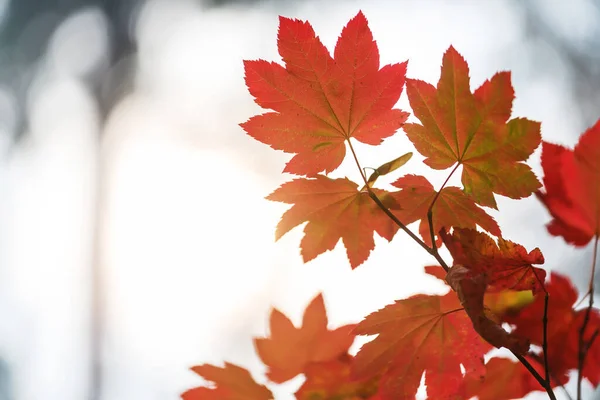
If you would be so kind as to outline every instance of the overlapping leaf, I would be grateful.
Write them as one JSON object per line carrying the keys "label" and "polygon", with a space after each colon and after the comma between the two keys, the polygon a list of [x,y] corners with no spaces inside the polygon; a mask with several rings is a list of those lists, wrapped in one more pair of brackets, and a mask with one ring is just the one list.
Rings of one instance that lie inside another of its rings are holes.
{"label": "overlapping leaf", "polygon": [[194,367],[191,369],[206,380],[214,383],[214,387],[210,388],[206,387],[200,387],[189,390],[182,394],[182,400],[272,400],[273,396],[269,389],[262,385],[257,384],[246,369],[230,363],[225,363],[225,367],[219,367],[207,364]]}
{"label": "overlapping leaf", "polygon": [[413,112],[422,124],[405,124],[404,130],[419,152],[426,157],[425,163],[436,169],[447,169],[457,162],[463,165],[462,180],[465,190],[478,204],[496,208],[493,192],[516,199],[529,196],[541,185],[529,167],[524,163],[541,141],[539,123],[520,118],[509,121],[514,93],[508,72],[501,72],[482,84],[475,92],[471,93],[468,64],[454,48],[450,46],[443,58],[440,78],[437,88],[423,81],[407,79],[407,93]]}
{"label": "overlapping leaf", "polygon": [[468,373],[484,375],[483,356],[490,348],[471,327],[471,322],[454,292],[443,296],[418,295],[396,302],[367,316],[355,329],[355,333],[362,335],[378,335],[374,340],[364,345],[357,354],[354,366],[354,376],[363,378],[381,375],[380,392],[383,400],[403,400],[414,399],[421,380],[421,376],[425,371],[425,381],[429,398],[438,399],[460,398],[465,395],[462,380],[461,363]]}
{"label": "overlapping leaf", "polygon": [[484,233],[469,229],[455,228],[452,234],[441,231],[442,238],[453,258],[454,265],[461,265],[467,268],[474,274],[484,274],[488,285],[491,285],[494,290],[532,290],[534,294],[542,290],[546,272],[542,269],[533,266],[532,264],[541,264],[545,262],[541,251],[537,248],[528,253],[523,246],[499,237],[497,244],[491,237]]}
{"label": "overlapping leaf", "polygon": [[[490,292],[489,290],[485,292],[483,301],[485,309],[495,316],[500,317],[510,312],[516,313],[525,307],[531,304],[535,299],[531,290],[503,290],[499,291],[494,289]],[[423,267],[426,273],[437,278],[447,285],[448,283],[446,280],[447,274],[441,266],[437,265]]]}
{"label": "overlapping leaf", "polygon": [[544,172],[544,184],[546,192],[538,192],[538,196],[546,206],[554,218],[548,226],[549,233],[555,236],[561,236],[569,243],[579,246],[585,246],[594,236],[600,236],[600,119],[595,125],[586,131],[580,138],[573,151],[558,145],[543,142],[542,149],[542,165]]}
{"label": "overlapping leaf", "polygon": [[[266,198],[270,200],[293,204],[291,208],[284,213],[277,227],[276,234],[277,239],[299,224],[309,221],[304,230],[305,234],[300,245],[304,263],[328,250],[332,250],[341,238],[346,248],[348,257],[353,269],[365,261],[374,247],[373,233],[376,232],[388,241],[392,239],[398,228],[388,216],[375,204],[366,191],[360,191],[355,183],[345,178],[333,179],[318,174],[314,179],[298,179],[285,183]],[[372,189],[387,207],[394,209],[398,207],[392,197],[382,190]]]}
{"label": "overlapping leaf", "polygon": [[271,381],[278,383],[284,382],[303,372],[308,364],[315,362],[327,362],[336,359],[347,352],[354,339],[355,335],[351,332],[355,325],[346,325],[333,330],[329,330],[327,316],[322,295],[318,295],[305,309],[301,328],[296,328],[290,320],[282,313],[275,309],[271,312],[270,321],[270,338],[257,338],[254,343],[258,354],[263,362],[268,368],[267,375]]}
{"label": "overlapping leaf", "polygon": [[[585,310],[573,310],[578,295],[576,290],[567,278],[552,272],[550,281],[546,283],[546,289],[549,293],[547,333],[548,353],[547,352],[548,361],[553,377],[561,379],[570,371],[578,368],[579,340],[579,335],[585,316]],[[530,339],[532,343],[541,346],[543,342],[543,334],[544,296],[541,292],[532,304],[515,315],[508,314],[504,319],[514,326],[513,334]],[[600,382],[600,341],[595,340],[587,352],[586,360],[583,370],[583,375],[596,387]],[[593,308],[584,337],[586,342],[590,340],[596,330],[600,330],[600,312]]]}
{"label": "overlapping leaf", "polygon": [[[433,207],[433,231],[436,235],[444,226],[448,231],[451,227],[474,228],[478,225],[495,236],[501,236],[501,231],[495,220],[475,204],[475,202],[457,187],[447,187],[442,189]],[[407,175],[400,178],[392,184],[402,190],[393,193],[393,197],[397,202],[400,208],[394,212],[405,225],[420,220],[419,232],[426,244],[431,245],[431,237],[427,215],[430,206],[437,193],[431,184],[425,177],[417,175]]]}
{"label": "overlapping leaf", "polygon": [[502,327],[498,318],[494,315],[485,307],[484,300],[485,293],[488,288],[488,278],[486,274],[479,274],[461,265],[455,265],[449,269],[446,280],[457,294],[461,303],[472,322],[474,330],[478,333],[489,343],[498,348],[506,347],[516,354],[525,354],[529,349],[530,344],[528,339],[516,336],[508,332]]}
{"label": "overlapping leaf", "polygon": [[309,23],[281,17],[278,35],[278,49],[286,67],[261,60],[255,61],[245,61],[245,79],[250,92],[261,107],[275,111],[252,118],[242,126],[250,136],[276,149],[295,154],[284,171],[301,175],[313,175],[322,171],[330,172],[339,166],[345,155],[345,141],[352,137],[364,143],[375,145],[396,132],[404,123],[409,114],[393,108],[399,98],[405,81],[406,63],[389,65],[379,69],[379,55],[377,46],[363,14],[359,12],[343,29],[332,57],[317,36]]}

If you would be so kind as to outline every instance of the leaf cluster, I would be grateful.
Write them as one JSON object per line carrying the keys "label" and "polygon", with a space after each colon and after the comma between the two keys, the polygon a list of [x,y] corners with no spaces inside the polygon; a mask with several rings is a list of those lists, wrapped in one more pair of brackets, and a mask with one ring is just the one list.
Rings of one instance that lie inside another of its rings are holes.
{"label": "leaf cluster", "polygon": [[[345,399],[398,400],[414,398],[424,374],[428,399],[514,399],[542,390],[555,400],[554,388],[566,384],[570,371],[577,371],[577,399],[581,399],[581,380],[586,379],[596,387],[600,382],[600,313],[593,306],[593,279],[597,252],[593,258],[588,307],[577,307],[578,294],[567,277],[540,267],[545,261],[540,249],[529,250],[503,237],[500,227],[486,209],[498,209],[496,195],[518,200],[535,194],[553,217],[547,232],[581,248],[593,240],[597,250],[600,234],[600,121],[582,135],[574,150],[541,141],[540,123],[511,115],[515,96],[509,72],[498,72],[472,91],[467,61],[452,46],[443,54],[439,81],[435,85],[416,79],[406,78],[407,62],[380,66],[379,51],[364,15],[360,11],[344,28],[331,55],[308,22],[281,17],[277,43],[283,64],[260,60],[244,62],[246,84],[256,103],[269,111],[240,124],[248,136],[293,156],[282,171],[296,176],[267,196],[269,200],[291,204],[276,227],[276,239],[305,223],[299,252],[306,263],[343,242],[352,269],[364,264],[375,247],[374,234],[390,241],[403,230],[440,264],[426,267],[426,272],[448,283],[447,295],[417,295],[397,301],[369,315],[357,324],[329,329],[322,294],[307,306],[300,329],[278,310],[271,311],[269,337],[254,339],[256,351],[267,368],[266,376],[271,383],[282,383],[303,373],[306,381],[296,393],[297,399]],[[204,364],[192,369],[214,385],[193,389],[183,394],[183,400],[208,399],[262,400],[273,398],[267,387],[254,381],[247,370],[227,362],[223,368]],[[396,134],[406,134],[414,149],[404,149],[396,159],[382,164],[367,177],[354,146],[355,142],[376,146]],[[408,162],[415,149],[429,168],[449,171],[446,181],[437,189],[424,175],[404,174],[386,189],[376,187],[380,176],[395,173]],[[358,183],[346,178],[332,178],[327,175],[338,168],[346,157],[352,158],[363,180]],[[543,186],[526,162],[542,142]],[[415,122],[407,123],[408,112],[394,108],[405,88]],[[377,335],[354,355],[347,352],[357,335]],[[508,348],[513,358],[492,357],[484,363],[484,356],[493,348]],[[444,245],[453,257],[448,264],[438,251]],[[448,186],[451,175],[460,174],[461,186]],[[408,225],[419,222],[417,234]]]}

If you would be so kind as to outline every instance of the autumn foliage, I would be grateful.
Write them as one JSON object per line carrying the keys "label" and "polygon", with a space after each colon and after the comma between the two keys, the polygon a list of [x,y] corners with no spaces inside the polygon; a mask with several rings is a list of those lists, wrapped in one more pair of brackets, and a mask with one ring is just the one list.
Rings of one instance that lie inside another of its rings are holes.
{"label": "autumn foliage", "polygon": [[[299,251],[305,263],[343,242],[351,269],[363,264],[375,248],[374,234],[391,241],[402,229],[439,263],[424,269],[448,285],[447,295],[417,295],[398,301],[370,314],[353,326],[329,327],[323,295],[316,296],[306,308],[301,326],[297,328],[286,315],[275,309],[270,313],[270,336],[253,339],[256,350],[266,369],[266,376],[257,383],[246,369],[226,362],[225,366],[200,365],[191,369],[207,381],[206,385],[184,392],[182,399],[268,400],[274,397],[264,383],[283,383],[303,373],[305,380],[294,396],[304,400],[392,400],[414,399],[424,374],[428,399],[516,399],[538,390],[555,399],[555,388],[565,385],[574,371],[580,400],[582,379],[596,387],[600,382],[600,313],[593,306],[593,278],[600,227],[600,120],[583,134],[573,150],[542,141],[540,123],[511,115],[514,96],[510,72],[499,72],[472,91],[467,61],[451,46],[442,57],[440,78],[436,85],[405,77],[408,62],[380,66],[378,49],[364,16],[360,11],[343,29],[332,55],[323,45],[309,23],[281,17],[277,43],[283,64],[261,60],[244,62],[246,84],[256,103],[268,111],[240,125],[252,138],[292,155],[283,171],[297,176],[269,194],[266,199],[291,205],[276,227],[276,240],[297,226],[305,224]],[[529,249],[504,237],[498,224],[487,212],[485,207],[497,209],[496,195],[520,199],[536,194],[551,216],[547,231],[578,247],[593,242],[592,276],[586,304],[566,276],[542,268],[545,260],[539,248]],[[353,146],[354,141],[376,146],[392,135],[406,134],[414,146],[367,175]],[[448,180],[437,189],[424,175],[404,174],[386,188],[375,188],[379,176],[394,173],[408,162],[415,148],[429,168],[448,171]],[[361,182],[327,176],[349,156],[362,176]],[[544,187],[526,162],[540,144]],[[407,123],[408,112],[394,108],[405,88],[415,122]],[[357,335],[373,336],[356,354],[348,352]],[[461,187],[446,185],[453,173],[460,174]],[[454,260],[448,264],[437,250],[444,245]],[[496,347],[509,350],[484,361],[484,356]],[[419,221],[416,234],[406,226]]]}

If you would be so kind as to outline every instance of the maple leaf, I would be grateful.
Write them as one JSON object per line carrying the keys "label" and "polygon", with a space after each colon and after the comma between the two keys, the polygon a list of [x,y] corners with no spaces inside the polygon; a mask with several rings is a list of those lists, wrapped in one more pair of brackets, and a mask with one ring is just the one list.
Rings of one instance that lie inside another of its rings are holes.
{"label": "maple leaf", "polygon": [[[502,400],[521,399],[533,391],[545,391],[528,370],[519,362],[503,358],[492,358],[485,364],[486,372],[483,380],[479,375],[466,374],[464,383],[466,387],[467,398],[471,398],[475,396],[480,400]],[[543,375],[542,369],[538,366],[538,372]]]}
{"label": "maple leaf", "polygon": [[224,367],[219,367],[207,364],[196,366],[191,368],[194,372],[201,376],[205,379],[214,383],[216,387],[212,388],[202,387],[195,388],[187,391],[181,395],[183,400],[269,400],[273,399],[272,393],[263,385],[256,383],[248,371],[242,367],[226,362]]}
{"label": "maple leaf", "polygon": [[351,378],[351,368],[354,358],[348,354],[344,354],[337,359],[329,361],[317,363],[310,363],[305,367],[304,372],[306,379],[303,384],[295,394],[298,400],[333,399],[372,399],[378,389],[378,381],[377,377],[371,379],[361,380],[355,380]]}
{"label": "maple leaf", "polygon": [[246,83],[257,104],[264,108],[276,111],[253,117],[241,125],[249,135],[273,148],[296,154],[285,167],[284,172],[311,176],[322,171],[329,172],[337,168],[345,157],[345,142],[352,137],[365,144],[377,145],[397,131],[406,120],[408,113],[392,108],[398,100],[403,89],[407,63],[387,65],[379,70],[379,52],[364,15],[360,11],[343,29],[336,45],[333,58],[329,53],[308,22],[280,17],[278,36],[278,49],[286,67],[261,60],[244,62]]}
{"label": "maple leaf", "polygon": [[[545,286],[549,294],[548,307],[547,340],[548,350],[547,354],[549,367],[553,377],[563,377],[569,370],[578,369],[578,347],[579,335],[584,319],[586,310],[574,310],[573,308],[578,297],[576,290],[567,278],[553,272]],[[541,346],[543,342],[543,334],[544,296],[541,292],[535,299],[533,303],[515,315],[508,313],[503,319],[514,326],[513,334],[529,339],[532,343]],[[600,383],[600,342],[595,339],[588,351],[582,373],[595,387]],[[586,342],[590,340],[595,331],[600,329],[600,312],[596,309],[592,309],[584,338]]]}
{"label": "maple leaf", "polygon": [[531,265],[544,263],[544,258],[540,250],[536,248],[528,253],[523,246],[499,237],[497,244],[491,237],[484,233],[469,229],[455,228],[452,234],[448,234],[443,229],[440,233],[445,244],[452,256],[454,265],[461,265],[467,268],[474,274],[486,274],[487,283],[495,291],[507,289],[516,290],[531,290],[534,294],[543,289],[543,284],[546,274],[544,270]]}
{"label": "maple leaf", "polygon": [[583,133],[573,151],[551,143],[543,142],[541,159],[544,172],[544,184],[546,192],[539,191],[537,194],[554,218],[547,226],[549,233],[555,236],[562,236],[566,242],[578,246],[584,246],[594,237],[600,236],[600,119],[596,124]]}
{"label": "maple leaf", "polygon": [[461,363],[468,373],[484,375],[483,355],[492,348],[472,329],[471,322],[455,294],[451,293],[444,296],[417,295],[394,303],[369,315],[357,325],[354,332],[361,335],[378,335],[374,340],[363,345],[356,356],[352,374],[359,379],[381,375],[380,390],[382,400],[397,400],[414,399],[424,371],[428,397],[436,399],[448,399],[463,395]]}
{"label": "maple leaf", "polygon": [[254,342],[258,355],[268,368],[267,375],[272,382],[279,383],[284,382],[303,372],[308,364],[314,362],[325,362],[333,360],[346,353],[356,337],[352,332],[354,325],[346,325],[333,330],[327,329],[328,321],[322,295],[318,294],[305,309],[301,328],[296,328],[290,320],[282,313],[275,309],[270,314],[270,338],[256,338]]}
{"label": "maple leaf", "polygon": [[407,93],[412,110],[422,125],[412,123],[404,125],[404,130],[419,152],[426,157],[425,163],[435,169],[446,169],[458,162],[463,166],[462,177],[465,192],[481,205],[497,208],[493,193],[517,199],[529,196],[541,185],[529,167],[524,163],[541,141],[540,124],[520,117],[509,121],[514,93],[508,72],[497,73],[489,80],[484,82],[475,92],[471,94],[468,64],[452,46],[444,54],[441,70],[441,75],[437,88],[421,80],[407,79]]}
{"label": "maple leaf", "polygon": [[[314,179],[296,179],[285,183],[266,198],[293,205],[282,217],[276,228],[276,240],[301,223],[308,221],[300,247],[303,260],[307,262],[328,250],[332,250],[341,238],[346,248],[351,267],[355,268],[366,260],[374,246],[373,232],[390,241],[398,230],[397,225],[379,208],[366,191],[360,191],[355,183],[345,178],[333,179],[318,174]],[[371,189],[388,208],[395,209],[397,205],[387,192],[379,189]]]}
{"label": "maple leaf", "polygon": [[[432,210],[433,216],[433,231],[437,234],[443,227],[448,230],[452,227],[474,228],[478,225],[495,236],[501,236],[501,231],[495,220],[482,209],[477,206],[473,200],[457,187],[446,187],[441,190]],[[419,231],[425,243],[431,246],[431,238],[427,216],[429,208],[437,193],[431,184],[425,177],[417,175],[406,175],[395,181],[392,185],[403,190],[391,194],[401,208],[393,213],[406,225],[421,219]]]}

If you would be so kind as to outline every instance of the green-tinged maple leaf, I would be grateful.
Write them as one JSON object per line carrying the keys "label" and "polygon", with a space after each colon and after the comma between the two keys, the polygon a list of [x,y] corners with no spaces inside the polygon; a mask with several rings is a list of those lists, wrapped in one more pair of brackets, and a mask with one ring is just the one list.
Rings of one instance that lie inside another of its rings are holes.
{"label": "green-tinged maple leaf", "polygon": [[524,163],[541,141],[540,124],[520,117],[509,121],[514,93],[508,72],[500,72],[484,83],[475,92],[471,93],[468,64],[454,48],[450,46],[443,58],[440,78],[437,88],[423,81],[407,79],[407,94],[414,114],[422,124],[405,124],[404,130],[419,152],[426,157],[425,163],[435,169],[446,169],[458,162],[463,166],[462,177],[465,192],[481,205],[497,208],[493,193],[518,199],[529,196],[542,186],[529,167]]}
{"label": "green-tinged maple leaf", "polygon": [[315,362],[327,362],[336,359],[347,352],[354,340],[355,336],[352,332],[354,325],[346,325],[333,330],[327,329],[328,321],[322,295],[318,294],[307,307],[304,314],[301,328],[296,328],[290,320],[282,313],[275,309],[271,312],[270,321],[270,338],[256,338],[254,341],[257,352],[262,361],[268,368],[267,375],[272,382],[281,383],[293,378],[299,374],[303,373],[308,364]]}
{"label": "green-tinged maple leaf", "polygon": [[352,137],[363,143],[377,145],[397,131],[406,120],[408,113],[393,108],[400,96],[405,81],[406,63],[387,65],[379,70],[379,52],[364,15],[360,11],[342,31],[332,57],[316,35],[311,25],[307,22],[281,17],[278,35],[278,49],[286,67],[261,60],[255,61],[245,61],[245,79],[250,92],[261,107],[275,111],[254,117],[241,125],[250,136],[276,149],[295,154],[283,171],[296,174],[312,176],[322,171],[329,172],[337,168],[345,157],[345,141]]}
{"label": "green-tinged maple leaf", "polygon": [[381,375],[380,390],[382,400],[410,400],[414,399],[424,371],[428,397],[434,399],[456,399],[464,397],[463,375],[460,368],[462,363],[467,373],[484,375],[483,355],[492,348],[473,330],[471,322],[454,292],[443,296],[418,295],[401,300],[369,315],[357,325],[354,332],[361,335],[378,335],[374,340],[362,346],[356,357],[353,369],[354,377],[363,378]]}
{"label": "green-tinged maple leaf", "polygon": [[[294,205],[284,213],[276,228],[276,239],[280,238],[291,229],[308,220],[300,246],[304,263],[328,250],[332,250],[341,238],[345,246],[351,266],[355,268],[366,260],[374,246],[373,232],[390,241],[399,229],[388,216],[375,204],[366,191],[360,191],[355,183],[345,178],[333,179],[318,174],[314,179],[298,179],[285,183],[266,198],[268,199]],[[371,189],[389,209],[397,208],[395,202],[385,190]]]}
{"label": "green-tinged maple leaf", "polygon": [[[452,227],[473,228],[477,225],[496,236],[501,236],[501,231],[495,220],[482,209],[477,206],[474,201],[457,187],[447,187],[442,189],[433,207],[433,230],[436,235],[443,227],[448,230]],[[396,180],[392,185],[401,189],[400,191],[392,194],[400,208],[393,213],[405,224],[409,224],[421,220],[419,231],[426,244],[431,245],[431,238],[427,214],[430,206],[437,193],[431,184],[425,177],[417,175],[407,175]]]}
{"label": "green-tinged maple leaf", "polygon": [[236,365],[226,362],[224,367],[219,367],[207,364],[192,367],[192,370],[206,380],[214,383],[214,387],[210,388],[206,387],[198,387],[185,392],[181,396],[183,400],[269,400],[273,399],[273,395],[266,387],[255,382],[249,372],[245,369]]}
{"label": "green-tinged maple leaf", "polygon": [[[544,390],[527,369],[520,362],[502,358],[492,358],[486,364],[486,373],[484,379],[478,375],[467,374],[465,377],[465,383],[467,398],[471,398],[475,396],[480,400],[506,400],[521,399],[533,391],[542,391]],[[539,374],[543,375],[543,369],[538,363],[532,362],[530,364],[536,366]]]}
{"label": "green-tinged maple leaf", "polygon": [[455,228],[451,235],[441,230],[441,237],[452,256],[454,265],[462,265],[471,271],[473,275],[480,274],[485,275],[487,284],[495,290],[531,290],[534,294],[543,289],[543,284],[546,274],[544,270],[531,265],[544,263],[544,258],[540,250],[536,248],[528,253],[523,246],[499,237],[497,242],[484,233],[469,229]]}
{"label": "green-tinged maple leaf", "polygon": [[295,395],[297,400],[345,400],[372,399],[378,390],[378,381],[377,377],[364,380],[356,380],[351,378],[351,368],[354,358],[348,354],[344,354],[337,359],[329,361],[309,364],[304,368],[304,374],[306,379]]}

